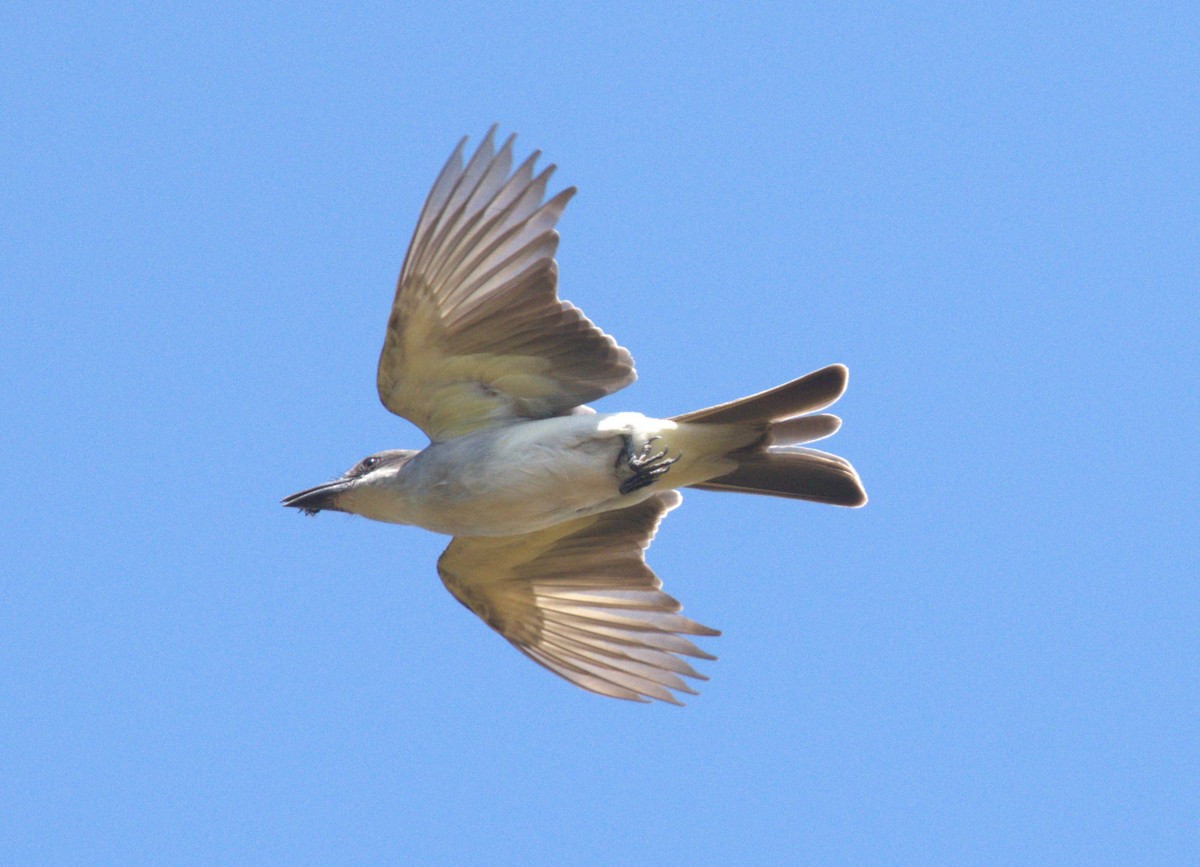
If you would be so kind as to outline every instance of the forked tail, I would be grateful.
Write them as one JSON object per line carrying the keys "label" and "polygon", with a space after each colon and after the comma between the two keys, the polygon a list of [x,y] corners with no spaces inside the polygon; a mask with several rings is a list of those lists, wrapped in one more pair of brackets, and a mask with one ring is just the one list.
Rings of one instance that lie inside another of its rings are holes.
{"label": "forked tail", "polygon": [[727,454],[736,464],[735,469],[690,487],[706,490],[752,493],[800,499],[858,508],[866,503],[867,496],[853,467],[844,458],[799,445],[832,435],[840,426],[841,420],[833,414],[812,414],[834,403],[845,390],[849,372],[844,365],[834,364],[769,390],[737,400],[674,417],[673,422],[690,425],[734,425],[755,428],[762,434],[753,442]]}

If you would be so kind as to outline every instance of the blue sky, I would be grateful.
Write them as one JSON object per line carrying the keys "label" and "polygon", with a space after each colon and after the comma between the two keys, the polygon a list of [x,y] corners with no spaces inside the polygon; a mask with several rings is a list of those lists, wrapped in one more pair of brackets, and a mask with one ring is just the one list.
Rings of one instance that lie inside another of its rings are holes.
{"label": "blue sky", "polygon": [[[1,428],[6,496],[0,642],[0,848],[13,863],[1047,863],[1180,863],[1200,859],[1200,588],[1197,558],[1199,254],[1197,13],[1194,4],[754,5],[463,4],[351,9],[336,5],[159,7],[8,4],[0,14]],[[422,445],[421,434],[378,404],[373,374],[397,270],[425,191],[459,136],[479,138],[493,121],[560,165],[557,182],[580,187],[561,223],[560,291],[634,352],[641,379],[599,407],[676,414],[767,387],[836,360],[852,369],[842,431],[825,446],[855,462],[872,500],[862,511],[693,491],[663,525],[649,560],[690,616],[721,629],[700,695],[683,709],[609,701],[577,690],[526,661],[446,594],[433,568],[445,538],[336,514],[305,521],[277,501],[381,448]]]}

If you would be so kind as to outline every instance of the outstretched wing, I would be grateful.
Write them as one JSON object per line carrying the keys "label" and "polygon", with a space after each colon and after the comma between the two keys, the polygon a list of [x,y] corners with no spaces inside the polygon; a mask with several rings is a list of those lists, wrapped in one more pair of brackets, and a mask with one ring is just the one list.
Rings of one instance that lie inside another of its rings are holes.
{"label": "outstretched wing", "polygon": [[537,151],[511,172],[513,135],[494,153],[494,126],[464,168],[461,141],[436,181],[423,208],[400,274],[377,374],[378,393],[386,408],[416,424],[436,442],[513,418],[542,418],[560,414],[625,386],[636,378],[630,354],[557,294],[557,268],[554,257],[559,237],[553,227],[575,190],[571,187],[542,202],[553,165],[533,176]]}
{"label": "outstretched wing", "polygon": [[455,537],[438,562],[439,575],[453,595],[527,656],[582,688],[612,697],[641,701],[653,699],[680,704],[671,691],[696,693],[680,676],[705,680],[681,656],[712,659],[683,635],[716,635],[720,633],[679,615],[680,603],[660,590],[661,583],[643,559],[663,515],[683,500],[679,493],[669,490],[630,507],[570,521],[548,529],[514,537]]}

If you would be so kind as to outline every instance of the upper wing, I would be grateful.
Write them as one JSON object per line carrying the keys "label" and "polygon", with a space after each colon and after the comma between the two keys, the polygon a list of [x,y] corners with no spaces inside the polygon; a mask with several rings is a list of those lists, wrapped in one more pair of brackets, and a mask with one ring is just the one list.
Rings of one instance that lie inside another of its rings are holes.
{"label": "upper wing", "polygon": [[378,368],[377,383],[380,399],[389,410],[415,423],[436,442],[508,419],[549,417],[617,390],[636,379],[631,355],[572,306],[556,297],[557,267],[553,258],[559,237],[553,228],[575,188],[567,188],[543,203],[545,188],[554,166],[532,175],[537,151],[511,173],[513,135],[494,153],[494,126],[464,168],[461,141],[438,177],[421,212],[401,273]]}
{"label": "upper wing", "polygon": [[683,500],[677,492],[669,490],[630,507],[570,521],[542,531],[513,537],[455,537],[438,562],[439,575],[453,595],[530,658],[579,686],[607,696],[642,701],[653,699],[680,704],[670,690],[695,694],[679,676],[706,679],[677,655],[714,659],[681,635],[716,635],[720,633],[679,615],[680,603],[660,590],[662,584],[645,563],[644,554],[663,515]]}

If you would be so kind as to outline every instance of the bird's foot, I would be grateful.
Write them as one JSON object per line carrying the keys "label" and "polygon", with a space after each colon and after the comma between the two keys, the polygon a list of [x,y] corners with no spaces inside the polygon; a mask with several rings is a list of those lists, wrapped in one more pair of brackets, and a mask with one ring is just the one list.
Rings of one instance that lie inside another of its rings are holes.
{"label": "bird's foot", "polygon": [[619,484],[620,494],[627,494],[651,484],[670,469],[670,466],[680,459],[681,455],[668,458],[668,449],[664,448],[654,452],[651,445],[661,437],[651,436],[640,448],[635,450],[632,436],[626,434],[622,434],[623,446],[617,458],[616,467],[620,468],[623,463],[634,473]]}

